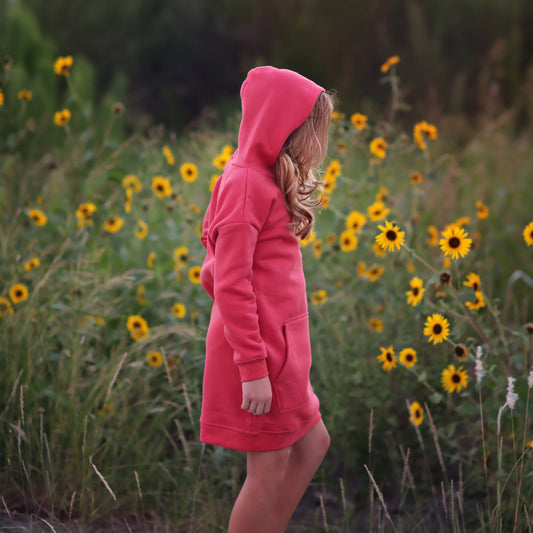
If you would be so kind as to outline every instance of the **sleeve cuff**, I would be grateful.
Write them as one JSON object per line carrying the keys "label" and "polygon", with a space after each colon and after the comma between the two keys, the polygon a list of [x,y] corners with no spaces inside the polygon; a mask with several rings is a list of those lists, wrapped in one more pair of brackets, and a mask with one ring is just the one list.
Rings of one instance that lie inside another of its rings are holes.
{"label": "sleeve cuff", "polygon": [[265,377],[269,375],[269,373],[266,362],[266,359],[262,358],[263,359],[257,359],[249,362],[243,363],[238,363],[237,365],[240,375],[241,382],[251,381]]}

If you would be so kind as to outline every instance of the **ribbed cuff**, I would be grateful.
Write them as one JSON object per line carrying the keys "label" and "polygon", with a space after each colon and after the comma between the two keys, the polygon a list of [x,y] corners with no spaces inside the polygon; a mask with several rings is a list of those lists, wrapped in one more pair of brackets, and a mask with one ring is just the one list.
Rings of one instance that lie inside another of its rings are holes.
{"label": "ribbed cuff", "polygon": [[262,358],[263,359],[256,359],[249,362],[243,363],[238,363],[237,365],[240,375],[241,382],[251,381],[262,378],[269,375],[268,368],[267,369],[266,359]]}

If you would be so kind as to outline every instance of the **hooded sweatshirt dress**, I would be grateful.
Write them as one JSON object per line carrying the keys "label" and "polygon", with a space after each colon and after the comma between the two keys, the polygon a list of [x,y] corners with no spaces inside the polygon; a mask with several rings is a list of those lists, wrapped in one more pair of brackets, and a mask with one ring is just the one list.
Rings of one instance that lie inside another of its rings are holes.
{"label": "hooded sweatshirt dress", "polygon": [[[320,420],[319,403],[309,381],[311,358],[306,290],[298,239],[289,227],[290,219],[279,188],[274,180],[274,164],[287,137],[306,120],[323,88],[293,71],[266,66],[252,69],[241,87],[242,115],[237,148],[216,184],[204,219],[202,241],[207,252],[201,271],[201,284],[214,301],[207,335],[200,436],[202,442],[242,451],[265,451],[285,448],[298,440]],[[268,414],[257,416],[242,409],[242,382],[258,379],[269,375],[273,394],[271,409]]]}

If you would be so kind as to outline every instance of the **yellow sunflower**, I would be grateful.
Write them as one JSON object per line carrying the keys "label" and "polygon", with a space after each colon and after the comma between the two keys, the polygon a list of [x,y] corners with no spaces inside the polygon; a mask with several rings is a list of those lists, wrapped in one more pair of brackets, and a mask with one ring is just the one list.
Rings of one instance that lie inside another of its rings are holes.
{"label": "yellow sunflower", "polygon": [[448,320],[442,315],[437,313],[435,313],[428,317],[425,323],[424,334],[429,337],[428,342],[432,342],[436,344],[440,343],[447,339],[449,334],[449,328],[450,328]]}
{"label": "yellow sunflower", "polygon": [[11,304],[10,300],[4,297],[0,297],[0,317],[4,317],[8,315],[9,314],[14,314],[14,311]]}
{"label": "yellow sunflower", "polygon": [[194,266],[189,269],[189,280],[194,284],[199,284],[201,281],[201,276],[200,278],[201,272],[201,266]]}
{"label": "yellow sunflower", "polygon": [[61,57],[57,58],[54,64],[54,70],[57,75],[61,75],[65,76],[69,75],[70,69],[73,64],[73,60],[72,56],[68,55],[69,56]]}
{"label": "yellow sunflower", "polygon": [[429,233],[429,237],[428,237],[426,242],[431,246],[437,246],[439,241],[439,234],[438,230],[435,225],[432,225],[428,226],[427,231]]}
{"label": "yellow sunflower", "polygon": [[81,221],[83,226],[85,223],[92,224],[92,214],[96,211],[96,207],[94,203],[90,202],[81,203],[76,211],[76,216],[79,220],[79,227]]}
{"label": "yellow sunflower", "polygon": [[464,370],[462,366],[456,369],[454,365],[450,365],[442,371],[441,377],[441,381],[444,389],[449,393],[456,392],[460,392],[462,388],[466,388],[468,384],[468,375],[466,370]]}
{"label": "yellow sunflower", "polygon": [[32,98],[32,92],[28,90],[24,89],[20,91],[17,94],[18,99],[22,101],[30,101]]}
{"label": "yellow sunflower", "polygon": [[351,122],[356,129],[359,130],[363,130],[366,126],[367,120],[368,120],[367,116],[364,115],[360,113],[353,113],[350,118]]}
{"label": "yellow sunflower", "polygon": [[327,179],[328,177],[334,180],[339,176],[340,176],[342,169],[342,165],[339,160],[336,159],[331,161],[326,169],[325,175],[324,178]]}
{"label": "yellow sunflower", "polygon": [[379,190],[376,194],[375,197],[375,201],[386,203],[387,200],[390,193],[389,189],[383,186],[380,186]]}
{"label": "yellow sunflower", "polygon": [[474,289],[474,291],[479,291],[479,290],[481,286],[481,280],[479,275],[471,272],[467,276],[467,280],[463,282],[463,285]]}
{"label": "yellow sunflower", "polygon": [[345,221],[346,228],[350,230],[355,233],[361,233],[361,228],[365,225],[367,220],[365,216],[361,213],[357,211],[353,211],[348,214]]}
{"label": "yellow sunflower", "polygon": [[306,247],[316,239],[316,233],[317,232],[313,231],[308,235],[310,236],[303,238],[301,238],[299,242],[301,246]]}
{"label": "yellow sunflower", "polygon": [[175,159],[173,154],[169,146],[168,145],[164,145],[162,149],[164,157],[165,157],[167,164],[171,166],[175,164]]}
{"label": "yellow sunflower", "polygon": [[484,219],[488,218],[489,214],[489,210],[488,207],[479,200],[476,203],[477,215],[478,219]]}
{"label": "yellow sunflower", "polygon": [[29,212],[29,216],[32,221],[38,226],[43,226],[47,224],[47,217],[44,212],[41,211],[37,209],[31,209]]}
{"label": "yellow sunflower", "polygon": [[137,223],[134,233],[137,239],[142,240],[146,238],[148,234],[148,226],[146,222],[142,220],[138,220]]}
{"label": "yellow sunflower", "polygon": [[381,159],[386,158],[386,150],[388,147],[388,143],[382,137],[378,137],[373,139],[370,143],[369,149],[372,154]]}
{"label": "yellow sunflower", "polygon": [[0,106],[3,106],[5,103],[5,97],[3,92],[0,88]]}
{"label": "yellow sunflower", "polygon": [[321,289],[317,291],[316,291],[311,294],[311,302],[313,305],[324,304],[327,300],[327,294],[325,290]]}
{"label": "yellow sunflower", "polygon": [[185,317],[186,313],[186,307],[184,304],[177,302],[179,303],[176,303],[172,306],[171,311],[176,318],[181,318]]}
{"label": "yellow sunflower", "polygon": [[380,278],[384,271],[384,267],[374,264],[372,264],[368,269],[366,272],[366,276],[370,279],[371,283],[376,281]]}
{"label": "yellow sunflower", "polygon": [[419,402],[416,401],[410,404],[410,410],[409,408],[410,413],[409,420],[411,424],[418,426],[423,422],[423,410]]}
{"label": "yellow sunflower", "polygon": [[406,291],[407,299],[407,304],[411,305],[414,307],[418,305],[422,299],[423,295],[425,291],[425,288],[423,288],[423,280],[415,276],[409,283],[411,287],[410,291]]}
{"label": "yellow sunflower", "polygon": [[174,261],[176,264],[175,269],[177,270],[185,265],[189,257],[189,249],[185,246],[180,246],[174,249],[173,256]]}
{"label": "yellow sunflower", "polygon": [[401,364],[408,368],[413,366],[417,362],[417,358],[416,351],[411,348],[406,348],[401,351],[399,356],[399,360]]}
{"label": "yellow sunflower", "polygon": [[427,146],[424,139],[436,140],[438,136],[437,128],[433,125],[426,122],[426,121],[422,121],[415,124],[413,132],[414,140],[420,150],[426,150]]}
{"label": "yellow sunflower", "polygon": [[442,237],[439,242],[441,250],[448,256],[451,256],[452,259],[457,259],[459,256],[464,257],[469,253],[472,242],[472,239],[468,238],[468,234],[461,228],[452,224],[442,232]]}
{"label": "yellow sunflower", "polygon": [[312,245],[315,257],[318,259],[320,259],[322,255],[323,249],[323,240],[321,239],[317,239]]}
{"label": "yellow sunflower", "polygon": [[118,216],[114,215],[107,218],[104,223],[104,230],[109,233],[115,233],[119,231],[122,227],[124,222],[122,218]]}
{"label": "yellow sunflower", "polygon": [[147,323],[145,319],[138,315],[129,315],[127,322],[127,327],[133,339],[137,341],[144,340],[149,337],[150,331]]}
{"label": "yellow sunflower", "polygon": [[459,344],[454,347],[454,355],[461,361],[463,361],[467,359],[468,353],[466,348],[463,344]]}
{"label": "yellow sunflower", "polygon": [[63,126],[67,125],[71,118],[71,113],[68,109],[64,109],[61,111],[57,111],[54,115],[54,121],[55,125],[62,126]]}
{"label": "yellow sunflower", "polygon": [[196,166],[192,163],[185,163],[180,166],[180,173],[184,181],[189,182],[194,182],[197,178],[198,174],[198,170]]}
{"label": "yellow sunflower", "polygon": [[36,257],[35,257],[25,263],[23,268],[27,271],[31,271],[39,267],[40,265],[40,260]]}
{"label": "yellow sunflower", "polygon": [[339,239],[342,251],[347,252],[352,251],[356,249],[358,244],[358,239],[355,235],[351,230],[345,230],[341,234]]}
{"label": "yellow sunflower", "polygon": [[394,248],[400,249],[404,244],[405,232],[401,231],[399,227],[385,220],[385,226],[378,225],[378,228],[383,232],[375,237],[376,242],[385,250],[392,252],[396,249]]}
{"label": "yellow sunflower", "polygon": [[162,363],[163,365],[163,357],[161,353],[157,351],[151,351],[146,354],[146,362],[151,366],[155,368],[161,366]]}
{"label": "yellow sunflower", "polygon": [[392,345],[387,348],[380,347],[381,353],[377,358],[378,361],[382,363],[382,371],[389,372],[392,368],[396,367],[396,363],[397,359],[394,353],[393,347]]}
{"label": "yellow sunflower", "polygon": [[382,201],[376,201],[371,205],[367,208],[367,212],[368,216],[371,221],[378,221],[384,219],[390,211],[385,205]]}
{"label": "yellow sunflower", "polygon": [[27,300],[29,294],[27,287],[23,284],[19,283],[12,286],[9,290],[9,296],[11,300],[14,304],[17,304],[26,300]]}
{"label": "yellow sunflower", "polygon": [[413,172],[410,177],[410,183],[414,185],[422,183],[423,179],[422,174],[419,172]]}
{"label": "yellow sunflower", "polygon": [[533,221],[532,221],[524,228],[523,232],[523,236],[527,246],[533,245]]}
{"label": "yellow sunflower", "polygon": [[393,65],[396,65],[400,60],[399,56],[395,55],[388,58],[386,62],[381,65],[380,69],[382,73],[387,73]]}
{"label": "yellow sunflower", "polygon": [[375,332],[379,332],[383,331],[383,323],[381,319],[375,318],[370,318],[368,321],[368,326],[370,330]]}
{"label": "yellow sunflower", "polygon": [[155,261],[157,254],[153,251],[151,251],[148,256],[147,259],[147,265],[150,269],[154,268]]}
{"label": "yellow sunflower", "polygon": [[163,199],[165,196],[170,197],[172,194],[172,187],[168,178],[165,178],[161,176],[155,176],[152,180],[152,189],[158,197],[159,199]]}
{"label": "yellow sunflower", "polygon": [[221,153],[214,158],[212,162],[214,166],[220,170],[223,170],[225,166],[229,160],[231,156],[231,154],[223,153]]}
{"label": "yellow sunflower", "polygon": [[465,302],[466,307],[471,310],[477,310],[486,306],[483,295],[480,291],[475,291],[475,296],[476,298],[474,302],[470,302],[470,301]]}
{"label": "yellow sunflower", "polygon": [[127,190],[131,190],[134,192],[140,192],[142,189],[142,184],[137,176],[133,174],[126,174],[122,180],[122,184],[125,189]]}
{"label": "yellow sunflower", "polygon": [[209,188],[209,192],[213,192],[215,186],[220,176],[219,174],[213,174],[211,177]]}

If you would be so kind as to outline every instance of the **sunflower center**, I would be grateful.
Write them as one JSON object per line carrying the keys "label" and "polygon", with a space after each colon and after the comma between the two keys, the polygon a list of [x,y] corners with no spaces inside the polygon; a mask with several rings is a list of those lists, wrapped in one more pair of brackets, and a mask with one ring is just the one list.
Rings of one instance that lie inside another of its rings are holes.
{"label": "sunflower center", "polygon": [[461,379],[460,375],[456,373],[454,373],[451,377],[452,382],[456,383],[460,383]]}
{"label": "sunflower center", "polygon": [[158,186],[157,184],[157,189],[160,191],[164,190],[163,189],[163,187],[160,183]]}
{"label": "sunflower center", "polygon": [[479,286],[477,282],[474,282],[472,286],[472,288],[475,290],[473,291],[477,291],[479,290]]}
{"label": "sunflower center", "polygon": [[413,296],[417,296],[419,293],[419,288],[416,287],[412,289],[412,292]]}
{"label": "sunflower center", "polygon": [[395,241],[397,238],[397,233],[393,230],[389,230],[386,232],[386,236],[387,240],[391,241]]}
{"label": "sunflower center", "polygon": [[19,290],[15,291],[16,298],[17,297],[21,297],[22,295],[22,291],[20,290]]}
{"label": "sunflower center", "polygon": [[387,361],[392,362],[392,355],[389,351],[388,353],[387,351],[386,356]]}
{"label": "sunflower center", "polygon": [[533,240],[533,229],[530,234],[530,236]]}
{"label": "sunflower center", "polygon": [[455,353],[457,357],[463,357],[465,354],[465,350],[461,346],[457,346],[455,349]]}
{"label": "sunflower center", "polygon": [[421,416],[421,411],[418,409],[416,409],[414,414],[415,416],[415,418],[420,418]]}
{"label": "sunflower center", "polygon": [[433,327],[433,333],[437,335],[441,333],[442,331],[442,326],[439,324],[435,324]]}
{"label": "sunflower center", "polygon": [[406,357],[406,361],[408,362],[412,362],[413,358],[412,354],[407,354]]}
{"label": "sunflower center", "polygon": [[460,245],[460,239],[457,237],[453,237],[449,239],[448,243],[451,248],[458,248]]}
{"label": "sunflower center", "polygon": [[141,328],[141,324],[138,322],[134,322],[133,324],[133,328],[135,329],[139,329]]}

